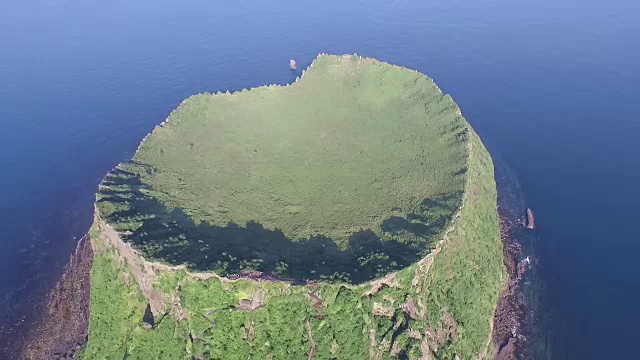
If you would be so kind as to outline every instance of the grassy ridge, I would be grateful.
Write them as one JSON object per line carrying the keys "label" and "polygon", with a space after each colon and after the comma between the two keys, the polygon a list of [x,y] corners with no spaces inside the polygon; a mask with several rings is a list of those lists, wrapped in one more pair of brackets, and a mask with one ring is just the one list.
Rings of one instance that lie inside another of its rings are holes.
{"label": "grassy ridge", "polygon": [[[446,244],[436,258],[424,283],[425,291],[422,295],[427,306],[429,323],[435,328],[447,322],[445,318],[449,313],[456,322],[458,341],[445,342],[446,346],[440,346],[438,353],[443,358],[452,358],[454,354],[477,354],[482,349],[490,346],[490,325],[500,289],[504,286],[507,279],[503,268],[502,245],[499,235],[497,200],[493,163],[489,154],[477,135],[472,130],[471,141],[472,150],[469,159],[469,174],[465,205],[461,211],[459,219],[454,222],[455,229],[447,235]],[[487,354],[491,355],[490,348]]]}

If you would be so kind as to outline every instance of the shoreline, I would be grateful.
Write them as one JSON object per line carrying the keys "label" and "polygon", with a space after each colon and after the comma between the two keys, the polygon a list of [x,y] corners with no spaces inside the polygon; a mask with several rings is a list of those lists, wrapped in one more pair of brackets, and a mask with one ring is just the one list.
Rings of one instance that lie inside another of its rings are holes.
{"label": "shoreline", "polygon": [[494,315],[494,326],[492,335],[493,359],[498,360],[527,359],[547,359],[551,358],[547,332],[548,320],[540,311],[546,303],[546,287],[541,277],[540,256],[540,241],[535,230],[529,227],[528,217],[531,213],[516,175],[496,151],[492,155],[495,171],[494,176],[498,193],[498,210],[500,222],[500,235],[503,245],[503,259],[508,278],[506,288],[500,293]]}

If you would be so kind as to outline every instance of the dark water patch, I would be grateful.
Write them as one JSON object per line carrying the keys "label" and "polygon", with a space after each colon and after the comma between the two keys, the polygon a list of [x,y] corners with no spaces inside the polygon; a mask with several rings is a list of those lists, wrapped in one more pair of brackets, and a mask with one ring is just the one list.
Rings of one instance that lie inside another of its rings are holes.
{"label": "dark water patch", "polygon": [[147,304],[142,320],[143,323],[150,328],[154,328],[155,322],[153,314],[151,310],[151,305]]}

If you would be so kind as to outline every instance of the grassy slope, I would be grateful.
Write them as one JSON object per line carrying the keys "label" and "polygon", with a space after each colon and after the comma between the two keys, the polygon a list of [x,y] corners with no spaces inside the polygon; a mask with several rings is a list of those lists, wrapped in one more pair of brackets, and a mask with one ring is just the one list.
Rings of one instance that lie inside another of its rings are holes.
{"label": "grassy slope", "polygon": [[506,282],[506,276],[502,263],[502,245],[499,235],[496,186],[493,178],[494,170],[490,155],[475,133],[471,138],[472,151],[469,160],[469,183],[467,187],[465,205],[455,223],[455,228],[447,237],[447,243],[436,257],[425,284],[427,291],[423,294],[427,307],[429,322],[435,324],[441,321],[444,311],[451,313],[457,324],[460,340],[441,349],[440,355],[448,359],[454,354],[475,354],[485,346],[490,346],[489,325],[493,318],[493,313],[499,291]]}
{"label": "grassy slope", "polygon": [[[471,133],[470,140],[473,148],[469,162],[469,179],[464,206],[429,270],[425,272],[425,262],[407,268],[397,273],[395,286],[384,287],[373,296],[364,295],[371,285],[318,284],[318,288],[307,286],[292,286],[282,283],[257,283],[246,280],[230,282],[216,279],[202,280],[189,279],[186,272],[165,273],[156,280],[156,288],[178,296],[182,305],[189,313],[189,317],[178,322],[170,313],[152,330],[145,330],[142,325],[145,303],[134,281],[124,284],[122,274],[130,271],[120,262],[114,249],[105,249],[99,234],[92,234],[93,245],[97,248],[92,274],[90,334],[83,359],[107,358],[120,359],[127,353],[129,359],[144,358],[186,359],[195,356],[204,359],[302,359],[307,357],[310,347],[306,323],[308,319],[316,346],[315,359],[394,358],[393,351],[416,359],[425,351],[434,351],[437,358],[470,358],[486,351],[493,309],[504,278],[496,210],[496,195],[491,158],[475,133]],[[265,305],[254,311],[229,310],[230,305],[238,305],[239,299],[262,294]],[[405,317],[401,307],[410,298],[418,310],[415,319]],[[323,300],[323,307],[315,309],[309,295],[310,290]],[[376,305],[386,309],[393,316],[375,315]],[[447,317],[448,313],[455,322],[455,336]],[[374,334],[375,345],[371,348],[370,333]],[[205,317],[208,311],[221,310]],[[421,335],[410,337],[410,331]],[[190,341],[189,332],[195,340]]]}

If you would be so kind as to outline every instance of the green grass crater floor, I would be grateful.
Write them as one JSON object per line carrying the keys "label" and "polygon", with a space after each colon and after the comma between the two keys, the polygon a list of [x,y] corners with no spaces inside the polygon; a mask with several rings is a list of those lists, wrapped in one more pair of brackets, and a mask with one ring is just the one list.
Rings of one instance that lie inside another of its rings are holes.
{"label": "green grass crater floor", "polygon": [[419,73],[374,60],[352,56],[320,56],[299,81],[287,86],[266,86],[234,93],[200,94],[187,99],[142,143],[131,162],[122,164],[105,178],[98,196],[99,212],[147,256],[173,264],[184,263],[197,270],[213,270],[224,275],[244,270],[260,270],[288,277],[360,281],[373,278],[406,266],[425,255],[439,238],[460,204],[466,179],[467,154],[467,128],[458,108],[448,95],[443,95],[431,79]]}

